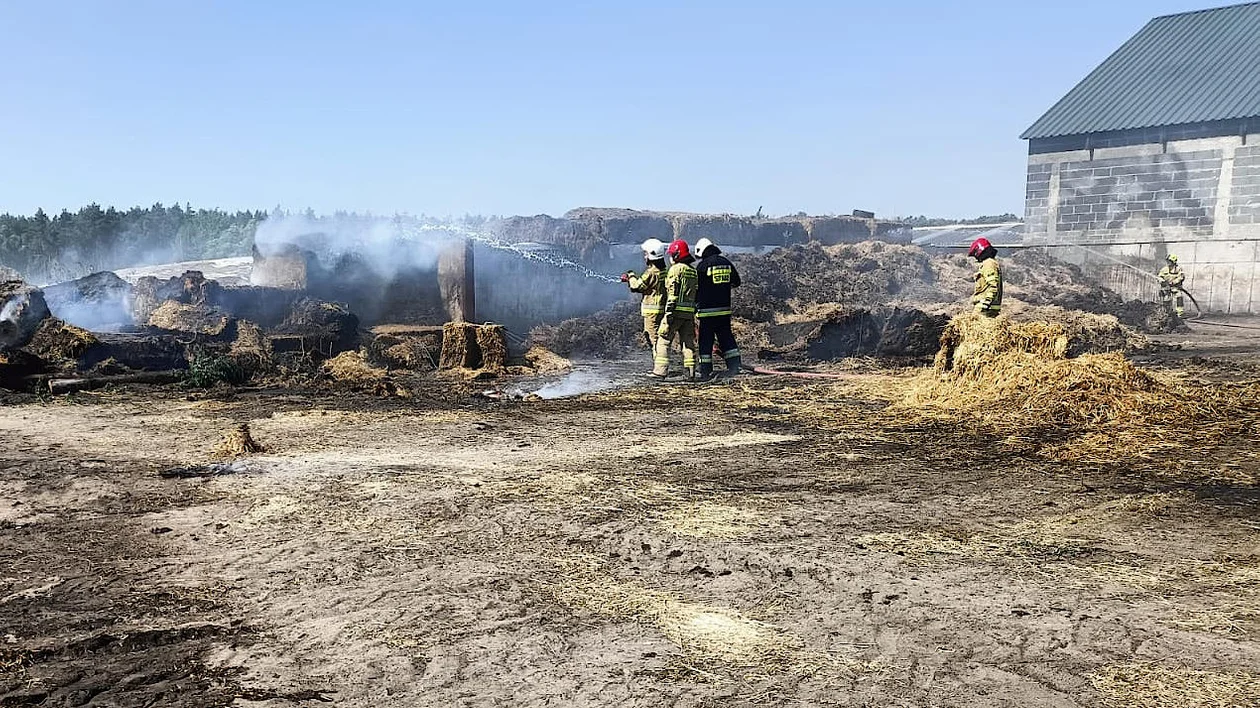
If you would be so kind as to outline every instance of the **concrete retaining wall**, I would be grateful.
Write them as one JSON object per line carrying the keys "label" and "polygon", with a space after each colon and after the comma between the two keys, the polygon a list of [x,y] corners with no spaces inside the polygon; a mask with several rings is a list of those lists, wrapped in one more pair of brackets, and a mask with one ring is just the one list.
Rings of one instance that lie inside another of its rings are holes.
{"label": "concrete retaining wall", "polygon": [[1053,250],[1128,298],[1153,299],[1156,292],[1155,275],[1167,254],[1176,253],[1187,274],[1186,287],[1206,310],[1227,313],[1260,313],[1260,289],[1256,285],[1260,232],[1260,135],[1253,134],[1035,154],[1029,156],[1026,198],[1027,240],[1078,246]]}

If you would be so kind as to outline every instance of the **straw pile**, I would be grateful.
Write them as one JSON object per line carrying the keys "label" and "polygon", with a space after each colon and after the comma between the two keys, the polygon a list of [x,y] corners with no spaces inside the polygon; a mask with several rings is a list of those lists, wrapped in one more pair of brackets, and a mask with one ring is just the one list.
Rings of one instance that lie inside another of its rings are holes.
{"label": "straw pile", "polygon": [[1126,708],[1140,706],[1144,708],[1253,708],[1260,703],[1260,674],[1242,671],[1204,671],[1181,667],[1166,667],[1148,663],[1106,666],[1088,675],[1089,681],[1102,697],[1104,706],[1111,708]]}
{"label": "straw pile", "polygon": [[45,360],[56,363],[76,362],[86,354],[89,349],[99,343],[98,338],[89,331],[69,324],[57,318],[49,317],[42,321],[25,348],[29,352]]}
{"label": "straw pile", "polygon": [[347,351],[325,361],[319,370],[337,384],[351,389],[370,392],[377,395],[406,397],[409,393],[392,381],[387,370],[371,366],[359,351]]}
{"label": "straw pile", "polygon": [[247,365],[254,370],[266,369],[271,364],[273,356],[273,349],[270,341],[261,327],[252,322],[242,320],[237,323],[237,335],[230,348],[231,355],[240,362]]}
{"label": "straw pile", "polygon": [[561,373],[568,371],[572,368],[572,362],[541,346],[532,346],[524,355],[525,360],[534,373],[541,374]]}
{"label": "straw pile", "polygon": [[248,423],[242,423],[226,433],[215,449],[214,456],[220,459],[232,459],[266,452],[266,448],[253,439]]}
{"label": "straw pile", "polygon": [[[1030,443],[1038,453],[1058,460],[1105,461],[1122,454],[1147,457],[1174,451],[1191,442],[1200,447],[1254,436],[1260,425],[1260,385],[1192,386],[1171,377],[1158,378],[1133,366],[1120,353],[1090,354],[1068,358],[1073,350],[1090,341],[1092,330],[1084,326],[1073,331],[1058,323],[1012,321],[1004,317],[991,320],[969,315],[957,318],[946,329],[934,371],[916,376],[894,402],[891,411],[907,415],[930,413],[963,419],[997,437],[1007,435],[1011,443]],[[1057,439],[1060,445],[1044,445]]]}
{"label": "straw pile", "polygon": [[172,300],[168,300],[155,309],[149,317],[148,324],[161,329],[195,334],[213,337],[230,336],[229,329],[235,322],[229,315],[214,307],[202,304],[186,304]]}

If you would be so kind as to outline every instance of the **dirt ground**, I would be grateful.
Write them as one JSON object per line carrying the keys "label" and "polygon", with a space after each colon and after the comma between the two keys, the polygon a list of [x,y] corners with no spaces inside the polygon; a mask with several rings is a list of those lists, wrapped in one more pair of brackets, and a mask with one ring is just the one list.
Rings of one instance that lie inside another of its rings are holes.
{"label": "dirt ground", "polygon": [[[1085,465],[1057,463],[963,434],[946,421],[889,424],[858,386],[796,379],[750,378],[720,390],[721,406],[697,407],[689,386],[678,385],[549,401],[392,401],[366,397],[255,389],[209,399],[174,390],[130,389],[0,405],[0,705],[146,706],[959,706],[1260,706],[1260,465],[1254,440],[1240,440],[1226,455]],[[1176,350],[1142,362],[1222,380],[1257,378],[1259,332],[1197,329]],[[244,421],[268,451],[225,468],[204,468],[222,434]],[[784,402],[800,394],[827,405],[824,424],[805,423]]]}

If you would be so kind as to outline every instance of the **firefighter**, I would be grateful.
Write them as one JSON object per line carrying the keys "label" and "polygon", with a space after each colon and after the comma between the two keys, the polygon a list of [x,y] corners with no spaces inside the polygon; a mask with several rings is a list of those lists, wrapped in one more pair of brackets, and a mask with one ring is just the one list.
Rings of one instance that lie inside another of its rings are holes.
{"label": "firefighter", "polygon": [[971,244],[968,254],[981,264],[974,277],[975,285],[972,301],[975,312],[987,317],[996,317],[1000,315],[1003,291],[1002,278],[999,265],[996,259],[997,251],[987,239],[980,237]]}
{"label": "firefighter", "polygon": [[628,284],[631,291],[642,295],[641,314],[643,318],[644,336],[651,350],[655,351],[658,333],[665,309],[665,279],[666,271],[665,256],[666,244],[656,238],[645,240],[641,246],[646,267],[641,276],[629,270],[621,276],[621,281]]}
{"label": "firefighter", "polygon": [[715,338],[726,365],[727,376],[736,376],[741,368],[741,353],[737,346],[731,327],[732,310],[731,301],[732,289],[740,286],[740,276],[732,263],[709,238],[701,238],[696,245],[696,252],[700,259],[696,267],[698,277],[697,314],[698,324],[699,380],[706,381],[713,377],[713,359]]}
{"label": "firefighter", "polygon": [[1158,273],[1159,285],[1159,298],[1165,308],[1174,310],[1178,318],[1184,317],[1184,299],[1182,287],[1185,279],[1184,271],[1178,266],[1178,257],[1173,254],[1169,254],[1166,259],[1167,263]]}
{"label": "firefighter", "polygon": [[678,338],[682,350],[684,378],[693,380],[695,371],[695,325],[697,282],[697,274],[693,265],[694,261],[687,243],[682,240],[674,240],[667,248],[670,264],[665,280],[665,312],[658,331],[655,353],[653,377],[664,378],[668,375],[669,351],[674,338]]}

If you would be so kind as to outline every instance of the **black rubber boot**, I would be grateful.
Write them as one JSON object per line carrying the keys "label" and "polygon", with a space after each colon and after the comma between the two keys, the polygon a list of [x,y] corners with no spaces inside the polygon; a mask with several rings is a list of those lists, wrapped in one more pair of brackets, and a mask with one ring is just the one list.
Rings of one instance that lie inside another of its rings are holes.
{"label": "black rubber boot", "polygon": [[713,367],[712,363],[707,363],[699,365],[698,381],[709,381],[713,376]]}
{"label": "black rubber boot", "polygon": [[725,359],[727,370],[725,375],[729,378],[732,378],[740,374],[742,366],[741,356],[733,356]]}

